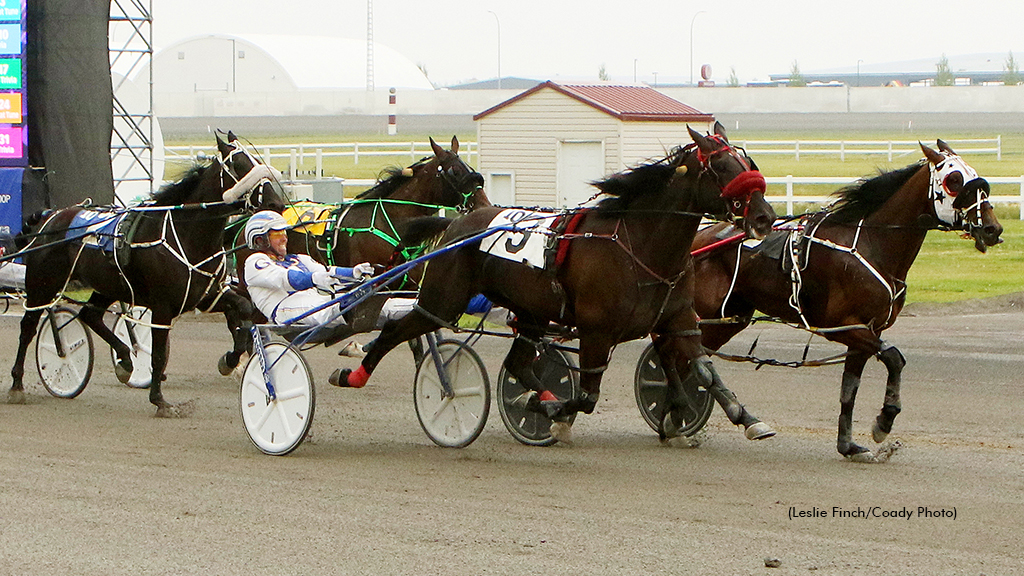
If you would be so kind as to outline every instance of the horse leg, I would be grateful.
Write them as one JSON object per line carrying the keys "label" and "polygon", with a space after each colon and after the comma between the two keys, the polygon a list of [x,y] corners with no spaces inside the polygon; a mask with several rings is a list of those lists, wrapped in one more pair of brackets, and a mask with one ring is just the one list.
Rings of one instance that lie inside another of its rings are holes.
{"label": "horse leg", "polygon": [[854,407],[863,369],[871,354],[851,348],[844,364],[844,370],[842,378],[840,401],[841,408],[838,425],[837,451],[845,457],[853,457],[859,454],[870,453],[868,449],[858,445],[852,440],[853,416]]}
{"label": "horse leg", "polygon": [[[773,437],[776,433],[771,427],[750,413],[743,404],[739,402],[735,394],[726,388],[719,375],[713,365],[710,358],[704,356],[691,362],[691,369],[698,373],[701,380],[706,382],[707,376],[703,374],[705,368],[710,374],[711,382],[710,386],[704,385],[707,390],[723,409],[731,422],[736,425],[744,426],[746,439],[757,440]],[[694,363],[697,367],[693,368]]]}
{"label": "horse leg", "polygon": [[165,372],[169,357],[169,327],[174,317],[173,311],[154,308],[152,316],[152,354],[151,359],[152,381],[149,391],[149,401],[158,408],[154,416],[167,418],[174,417],[186,417],[191,415],[193,406],[191,401],[176,404],[172,404],[165,399],[162,392],[162,384],[166,379]]}
{"label": "horse leg", "polygon": [[896,347],[888,344],[883,344],[881,351],[876,355],[885,366],[888,372],[884,402],[880,413],[877,417],[872,432],[873,440],[877,443],[883,442],[891,431],[894,420],[901,410],[900,391],[902,370],[906,363],[904,356]]}
{"label": "horse leg", "polygon": [[362,359],[359,367],[354,371],[348,368],[342,369],[337,369],[329,376],[328,381],[332,386],[359,388],[364,386],[383,357],[394,348],[403,342],[416,338],[441,327],[438,323],[419,312],[419,308],[415,308],[400,319],[387,322],[382,329],[379,335],[366,350],[366,356]]}
{"label": "horse leg", "polygon": [[28,347],[35,335],[40,318],[44,311],[40,309],[25,312],[21,321],[21,328],[19,340],[19,346],[14,365],[11,372],[13,383],[8,395],[8,404],[24,404],[26,400],[23,387],[24,365]]}
{"label": "horse leg", "polygon": [[103,318],[106,310],[115,300],[94,291],[88,301],[80,310],[79,318],[96,334],[114,350],[117,360],[114,366],[116,379],[123,384],[127,383],[130,379],[133,371],[133,364],[131,360],[131,350],[129,346],[120,340],[106,324]]}
{"label": "horse leg", "polygon": [[561,443],[572,444],[572,436],[570,416],[577,413],[593,414],[600,397],[600,386],[604,371],[607,369],[611,349],[615,343],[613,339],[605,334],[588,330],[580,336],[579,363],[581,395],[563,402],[556,400],[554,404],[546,408],[547,412],[557,408],[551,418],[553,422],[550,429],[551,435]]}
{"label": "horse leg", "polygon": [[229,288],[221,296],[216,305],[210,312],[223,312],[233,341],[233,348],[218,359],[218,370],[221,375],[228,376],[238,365],[243,355],[252,352],[252,341],[250,330],[255,309],[251,301],[238,293],[233,289]]}

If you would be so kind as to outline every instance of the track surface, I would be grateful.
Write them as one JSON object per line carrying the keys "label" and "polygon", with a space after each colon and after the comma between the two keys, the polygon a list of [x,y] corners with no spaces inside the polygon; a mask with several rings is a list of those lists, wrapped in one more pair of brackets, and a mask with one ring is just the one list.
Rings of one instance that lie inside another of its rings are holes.
{"label": "track surface", "polygon": [[[332,368],[356,363],[322,348],[307,352],[319,385],[313,437],[288,458],[258,454],[241,427],[235,381],[216,375],[215,361],[230,343],[221,318],[186,316],[175,325],[165,394],[172,400],[195,400],[196,411],[189,419],[157,420],[144,392],[117,385],[106,349],[99,348],[92,383],[77,400],[57,400],[28,378],[28,405],[0,405],[0,574],[95,575],[128,574],[688,574],[1024,574],[1024,431],[1019,422],[1024,409],[1024,315],[1014,311],[956,316],[931,309],[916,317],[904,316],[886,336],[906,354],[903,406],[892,435],[905,445],[887,464],[863,465],[843,461],[834,451],[841,367],[788,369],[716,362],[725,380],[751,410],[778,429],[778,437],[757,443],[745,440],[716,407],[704,445],[695,449],[662,445],[639,416],[632,394],[633,368],[645,342],[627,343],[616,349],[596,414],[577,418],[574,447],[533,448],[517,444],[504,429],[495,408],[483,436],[465,450],[436,448],[420,430],[413,409],[411,356],[405,348],[391,353],[365,390],[338,390],[325,385]],[[806,335],[790,328],[756,325],[730,345],[732,353],[744,353],[757,333],[761,355],[793,360],[801,357]],[[870,444],[869,429],[882,401],[885,371],[879,362],[870,362],[859,396],[856,428],[859,442]],[[9,362],[14,353],[19,318],[0,316],[0,356]],[[476,345],[494,377],[509,342],[491,338]],[[834,510],[910,511],[911,518],[840,518]],[[824,342],[811,346],[810,357],[833,355],[838,347]],[[919,507],[957,513],[955,518],[920,517]],[[825,515],[791,519],[791,509]],[[779,559],[780,568],[766,569],[765,558]]]}

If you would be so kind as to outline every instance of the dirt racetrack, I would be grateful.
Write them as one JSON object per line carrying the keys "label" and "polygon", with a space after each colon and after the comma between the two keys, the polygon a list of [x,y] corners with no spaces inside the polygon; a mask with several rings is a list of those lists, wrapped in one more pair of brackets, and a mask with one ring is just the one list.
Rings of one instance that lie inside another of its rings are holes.
{"label": "dirt racetrack", "polygon": [[[905,446],[885,465],[847,463],[834,452],[841,367],[788,369],[716,362],[726,382],[750,409],[779,430],[776,438],[750,443],[716,409],[704,445],[695,449],[662,445],[640,417],[632,395],[633,368],[645,342],[624,344],[615,351],[597,413],[577,419],[574,447],[535,448],[518,444],[505,430],[494,407],[482,437],[461,451],[435,447],[420,429],[413,409],[411,356],[405,348],[391,353],[365,390],[338,390],[325,385],[331,368],[356,361],[335,356],[336,347],[307,352],[319,385],[313,437],[289,457],[265,457],[251,445],[240,423],[236,381],[216,375],[215,362],[230,342],[221,317],[186,316],[175,325],[165,394],[173,401],[195,399],[196,412],[187,419],[155,419],[145,393],[116,383],[107,350],[98,346],[92,383],[77,400],[52,399],[36,381],[32,354],[28,357],[27,405],[0,404],[0,574],[25,575],[545,574],[929,574],[1024,574],[1024,392],[1024,317],[1015,303],[994,309],[922,309],[901,319],[885,336],[905,353],[903,408],[892,435]],[[756,325],[729,346],[741,354],[760,333],[759,353],[782,359],[799,360],[807,336],[791,328]],[[881,404],[885,373],[880,363],[870,362],[860,391],[856,422],[857,441],[870,444],[869,428]],[[0,356],[9,367],[16,347],[18,317],[0,316]],[[494,378],[508,342],[490,338],[476,345]],[[813,344],[811,358],[836,353],[836,345]],[[873,512],[862,519],[837,516],[858,511]],[[766,568],[766,558],[778,560],[778,568]],[[789,517],[793,510],[816,516]]]}

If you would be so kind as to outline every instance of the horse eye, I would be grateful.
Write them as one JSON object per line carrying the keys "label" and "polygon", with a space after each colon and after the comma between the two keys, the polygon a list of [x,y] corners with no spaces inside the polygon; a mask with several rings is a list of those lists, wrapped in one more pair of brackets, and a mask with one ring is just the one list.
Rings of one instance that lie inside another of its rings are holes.
{"label": "horse eye", "polygon": [[963,175],[959,172],[954,172],[946,176],[943,182],[943,185],[952,196],[956,196],[958,192],[962,189],[964,184]]}

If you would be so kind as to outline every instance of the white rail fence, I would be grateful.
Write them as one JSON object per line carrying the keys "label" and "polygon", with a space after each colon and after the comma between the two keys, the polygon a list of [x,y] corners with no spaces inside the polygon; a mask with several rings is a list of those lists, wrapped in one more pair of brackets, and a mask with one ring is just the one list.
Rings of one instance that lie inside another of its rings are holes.
{"label": "white rail fence", "polygon": [[[837,188],[855,183],[859,178],[845,177],[798,177],[789,175],[782,177],[765,177],[768,186],[766,198],[771,203],[786,203],[786,214],[794,215],[794,204],[801,203],[823,203],[830,202],[833,198],[829,196],[795,195],[794,188],[798,185],[831,185]],[[1024,175],[1016,177],[984,177],[992,185],[1017,185],[1020,193],[1016,195],[992,195],[989,199],[991,203],[996,204],[1006,203],[1011,204],[1017,204],[1019,208],[1019,218],[1024,221]],[[777,194],[772,185],[785,185],[784,194]]]}
{"label": "white rail fence", "polygon": [[[902,141],[898,140],[734,140],[733,143],[743,147],[749,153],[756,155],[793,155],[797,161],[803,155],[829,155],[838,156],[844,162],[847,155],[886,155],[890,162],[894,157],[921,153],[917,140]],[[1001,134],[992,139],[975,139],[945,140],[960,154],[994,154],[1001,162]]]}
{"label": "white rail fence", "polygon": [[[335,157],[352,157],[355,164],[359,164],[360,158],[380,156],[401,157],[410,157],[410,163],[433,153],[429,142],[375,142],[349,143],[279,144],[256,146],[264,162],[270,163],[278,159],[288,159],[289,179],[294,180],[305,172],[317,179],[323,176],[323,159]],[[167,158],[179,157],[189,159],[195,158],[198,153],[209,154],[215,153],[209,146],[165,146],[165,153]],[[471,161],[479,153],[475,142],[460,143],[459,154]],[[316,167],[311,171],[303,171],[300,167],[304,166],[308,157],[314,157]]]}

